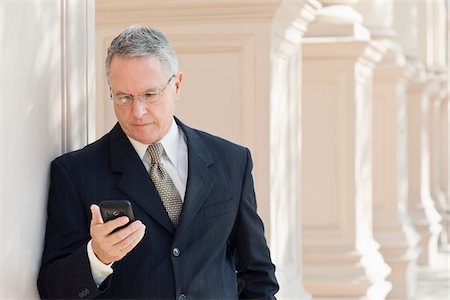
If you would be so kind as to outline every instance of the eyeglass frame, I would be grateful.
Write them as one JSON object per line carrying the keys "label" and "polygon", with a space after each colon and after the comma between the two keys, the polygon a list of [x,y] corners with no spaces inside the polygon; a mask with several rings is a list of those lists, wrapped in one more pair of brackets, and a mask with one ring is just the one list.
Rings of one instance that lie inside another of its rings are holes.
{"label": "eyeglass frame", "polygon": [[[167,87],[175,76],[177,75],[173,74],[169,79],[165,85],[159,91],[152,93],[147,92],[143,94],[139,95],[124,94],[114,95],[112,93],[111,86],[110,89],[110,96],[112,101],[116,104],[120,106],[123,106],[128,105],[136,98],[141,102],[146,104],[150,103],[154,103],[158,101],[163,94]],[[128,98],[125,103],[117,102],[116,100],[118,96],[123,97],[128,97]],[[157,97],[151,100],[146,100],[145,97],[146,95],[151,97],[155,96]]]}

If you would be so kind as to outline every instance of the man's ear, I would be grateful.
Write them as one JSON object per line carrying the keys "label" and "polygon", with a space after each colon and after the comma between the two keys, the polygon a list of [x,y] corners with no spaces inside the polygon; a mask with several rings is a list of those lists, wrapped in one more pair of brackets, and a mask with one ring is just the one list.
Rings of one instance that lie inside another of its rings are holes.
{"label": "man's ear", "polygon": [[176,92],[179,93],[179,89],[180,89],[183,78],[183,74],[184,73],[180,72],[176,75],[175,80],[176,78],[175,82]]}

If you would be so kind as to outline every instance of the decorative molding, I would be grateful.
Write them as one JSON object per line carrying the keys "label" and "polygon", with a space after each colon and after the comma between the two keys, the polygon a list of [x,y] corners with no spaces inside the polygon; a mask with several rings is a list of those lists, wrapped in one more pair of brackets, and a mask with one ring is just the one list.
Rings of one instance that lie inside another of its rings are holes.
{"label": "decorative molding", "polygon": [[370,31],[362,25],[363,19],[360,13],[357,12],[350,4],[351,1],[344,1],[321,1],[323,8],[319,9],[315,20],[308,29],[306,36],[311,37],[352,37],[361,40],[366,40],[370,39]]}
{"label": "decorative molding", "polygon": [[[155,23],[170,23],[174,22],[181,23],[188,21],[190,24],[194,21],[200,22],[223,21],[239,19],[244,19],[248,22],[259,21],[268,21],[274,17],[277,9],[283,1],[281,0],[249,0],[245,1],[235,0],[220,0],[216,1],[204,0],[174,0],[164,1],[158,0],[149,2],[145,2],[137,0],[124,1],[96,0],[97,22],[102,24],[125,23],[134,23],[147,22],[151,20]],[[303,1],[294,0],[294,2],[303,3]]]}
{"label": "decorative molding", "polygon": [[96,66],[95,62],[96,54],[96,48],[95,19],[95,0],[85,0],[86,22],[86,37],[85,35],[86,43],[86,74],[85,78],[87,111],[87,142],[89,143],[96,140],[96,91]]}
{"label": "decorative molding", "polygon": [[93,29],[94,20],[93,7],[93,1],[89,0],[76,2],[67,0],[63,0],[61,4],[61,97],[62,138],[63,153],[81,148],[94,140],[95,124],[95,65],[93,64],[95,51],[94,42],[95,37]]}
{"label": "decorative molding", "polygon": [[67,132],[67,96],[66,73],[67,75],[67,51],[66,26],[67,20],[66,5],[66,1],[61,1],[61,20],[61,57],[61,137],[62,153],[66,153],[68,151]]}
{"label": "decorative molding", "polygon": [[320,3],[316,0],[309,0],[305,1],[283,1],[283,4],[278,9],[274,20],[273,21],[273,34],[286,41],[291,43],[297,47],[301,47],[300,43],[310,23],[315,19],[317,10],[320,8]]}

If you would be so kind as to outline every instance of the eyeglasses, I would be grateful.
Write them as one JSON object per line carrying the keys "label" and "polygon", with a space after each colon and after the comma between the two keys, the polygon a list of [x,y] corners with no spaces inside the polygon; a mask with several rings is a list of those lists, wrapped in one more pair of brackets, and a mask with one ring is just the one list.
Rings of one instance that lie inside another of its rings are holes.
{"label": "eyeglasses", "polygon": [[157,101],[163,94],[165,90],[169,84],[176,76],[174,73],[169,79],[162,89],[158,90],[160,91],[152,92],[147,92],[143,94],[135,96],[127,94],[120,94],[112,95],[112,92],[110,95],[115,104],[120,105],[127,105],[132,102],[134,98],[135,98],[144,103],[153,103]]}

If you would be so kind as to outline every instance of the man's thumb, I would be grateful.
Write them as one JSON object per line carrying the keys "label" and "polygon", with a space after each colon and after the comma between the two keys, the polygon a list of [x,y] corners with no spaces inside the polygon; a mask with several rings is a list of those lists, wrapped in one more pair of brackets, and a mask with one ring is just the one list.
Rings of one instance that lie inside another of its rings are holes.
{"label": "man's thumb", "polygon": [[93,204],[90,206],[91,214],[92,214],[91,225],[103,224],[104,223],[101,215],[99,206],[95,205],[97,204]]}

